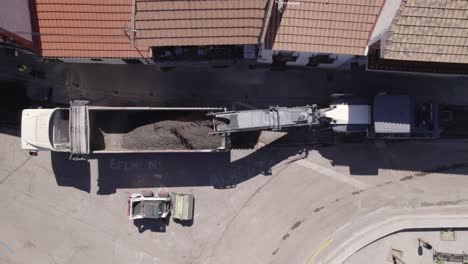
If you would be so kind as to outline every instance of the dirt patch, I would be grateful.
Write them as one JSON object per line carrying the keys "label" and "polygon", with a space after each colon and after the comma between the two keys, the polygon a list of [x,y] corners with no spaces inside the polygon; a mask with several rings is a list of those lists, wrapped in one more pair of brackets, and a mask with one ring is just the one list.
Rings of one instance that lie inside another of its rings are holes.
{"label": "dirt patch", "polygon": [[145,149],[178,150],[190,150],[215,149],[221,146],[222,137],[219,135],[210,135],[210,133],[214,131],[203,121],[195,122],[168,120],[139,127],[122,136],[122,147],[131,150]]}
{"label": "dirt patch", "polygon": [[410,175],[408,176],[403,177],[399,180],[402,181],[406,181],[411,180],[415,177]]}
{"label": "dirt patch", "polygon": [[293,230],[297,228],[301,225],[304,220],[299,220],[301,221],[298,221],[295,223],[294,224],[290,229],[291,230]]}
{"label": "dirt patch", "polygon": [[317,213],[321,211],[321,210],[325,208],[326,207],[323,206],[319,207],[315,209],[314,210],[315,213]]}
{"label": "dirt patch", "polygon": [[275,255],[279,250],[279,248],[276,249],[276,250],[272,252],[272,255]]}
{"label": "dirt patch", "polygon": [[454,163],[456,164],[442,165],[442,166],[427,170],[415,173],[416,174],[406,176],[401,178],[400,181],[406,181],[414,179],[416,177],[424,177],[433,173],[447,173],[451,170],[460,169],[468,167],[468,163]]}

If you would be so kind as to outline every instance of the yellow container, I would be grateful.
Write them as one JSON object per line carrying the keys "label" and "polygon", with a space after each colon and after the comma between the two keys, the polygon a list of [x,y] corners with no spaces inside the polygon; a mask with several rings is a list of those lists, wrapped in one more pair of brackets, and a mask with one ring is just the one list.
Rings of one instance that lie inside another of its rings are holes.
{"label": "yellow container", "polygon": [[193,218],[194,198],[193,194],[179,193],[172,193],[172,199],[173,203],[172,216],[174,219],[185,220],[192,220]]}

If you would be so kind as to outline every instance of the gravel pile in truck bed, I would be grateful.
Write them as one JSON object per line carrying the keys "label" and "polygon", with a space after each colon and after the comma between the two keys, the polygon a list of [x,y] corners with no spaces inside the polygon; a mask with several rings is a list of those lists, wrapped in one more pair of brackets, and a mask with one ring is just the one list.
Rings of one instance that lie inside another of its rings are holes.
{"label": "gravel pile in truck bed", "polygon": [[207,122],[198,122],[172,121],[162,121],[136,128],[123,136],[122,141],[122,147],[131,150],[139,150],[144,149],[149,150],[153,149],[162,150],[190,150],[215,149],[221,146],[222,137],[219,135],[209,135],[213,130],[205,124]]}

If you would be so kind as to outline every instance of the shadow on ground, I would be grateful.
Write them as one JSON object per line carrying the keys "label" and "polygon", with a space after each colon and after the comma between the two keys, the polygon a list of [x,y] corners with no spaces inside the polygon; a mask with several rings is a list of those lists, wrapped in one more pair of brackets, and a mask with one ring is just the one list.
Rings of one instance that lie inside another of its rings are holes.
{"label": "shadow on ground", "polygon": [[0,133],[11,134],[9,135],[19,136],[19,131],[21,120],[21,113],[24,108],[28,105],[28,101],[26,95],[25,83],[21,81],[0,81],[0,86],[2,90],[2,94],[0,97],[0,126],[11,129],[4,130]]}
{"label": "shadow on ground", "polygon": [[90,166],[89,162],[85,161],[75,161],[69,160],[69,153],[51,152],[51,158],[52,168],[56,179],[57,185],[69,187],[73,187],[86,192],[90,192],[91,176]]}
{"label": "shadow on ground", "polygon": [[261,149],[237,161],[231,162],[231,156],[229,152],[219,153],[161,154],[112,155],[99,157],[98,166],[99,179],[98,186],[98,194],[112,194],[119,188],[167,187],[188,186],[212,186],[217,189],[234,188],[238,184],[260,174],[269,174],[273,166],[293,155],[302,152],[302,148],[297,147],[279,150],[270,148]]}
{"label": "shadow on ground", "polygon": [[[98,194],[105,195],[115,193],[118,188],[141,188],[164,187],[193,186],[212,186],[219,189],[234,188],[238,184],[258,175],[270,175],[273,167],[292,156],[303,155],[307,152],[305,146],[298,146],[280,147],[278,143],[260,149],[240,159],[231,162],[231,152],[207,153],[188,153],[128,154],[103,154],[90,157],[97,160]],[[84,191],[90,191],[90,163],[86,161],[69,161],[67,153],[52,153],[51,157],[53,170],[59,186],[72,186]]]}
{"label": "shadow on ground", "polygon": [[425,176],[432,173],[455,174],[464,175],[468,174],[468,141],[456,140],[438,140],[430,141],[425,140],[421,141],[393,141],[389,142],[381,141],[370,141],[359,143],[346,143],[324,148],[317,149],[321,156],[329,160],[332,165],[336,167],[345,167],[349,168],[349,174],[357,176],[377,176],[380,170],[406,171],[409,175],[402,177],[402,181]]}
{"label": "shadow on ground", "polygon": [[[160,219],[154,220],[156,219],[137,219],[133,220],[134,225],[138,228],[139,233],[142,233],[148,230],[152,232],[166,232],[166,228],[169,224],[169,221],[164,220]],[[167,218],[170,219],[170,216]]]}
{"label": "shadow on ground", "polygon": [[[268,145],[255,151],[247,151],[245,155],[236,160],[231,160],[231,153],[227,152],[215,153],[172,153],[150,154],[103,154],[90,157],[97,160],[98,194],[105,195],[115,193],[118,188],[145,188],[168,187],[197,186],[212,186],[218,189],[234,188],[239,184],[259,175],[271,175],[272,168],[281,166],[286,160],[292,161],[306,157],[310,151],[316,151],[323,157],[329,160],[333,166],[348,168],[351,175],[358,176],[377,176],[380,169],[403,171],[409,171],[408,175],[401,180],[424,176],[430,173],[463,174],[468,174],[468,143],[439,141],[409,142],[371,142],[328,144],[330,140],[322,136],[321,138],[309,131],[303,130],[296,130]],[[68,161],[68,155],[53,153],[52,162],[58,185],[65,186],[73,186],[81,190],[90,191],[90,167],[88,162]]]}

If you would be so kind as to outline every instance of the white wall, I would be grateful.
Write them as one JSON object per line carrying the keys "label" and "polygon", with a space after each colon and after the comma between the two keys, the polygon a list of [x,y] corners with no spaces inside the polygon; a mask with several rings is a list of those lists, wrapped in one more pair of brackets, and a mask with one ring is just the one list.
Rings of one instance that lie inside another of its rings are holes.
{"label": "white wall", "polygon": [[[381,52],[385,49],[386,40],[388,31],[395,16],[395,15],[399,8],[402,0],[386,0],[386,1],[383,7],[380,15],[376,23],[373,31],[369,40],[368,45],[371,45],[377,41],[382,39],[381,46]],[[383,55],[383,52],[380,53]]]}
{"label": "white wall", "polygon": [[[0,27],[10,32],[20,36],[32,42],[32,36],[29,32],[31,32],[31,24],[30,13],[29,9],[28,0],[0,0]],[[20,33],[22,32],[26,32],[28,33]]]}
{"label": "white wall", "polygon": [[[127,63],[120,59],[102,59],[102,61],[94,61],[89,58],[57,58],[66,63],[83,63],[102,64],[125,64]],[[141,62],[144,63],[144,61]]]}
{"label": "white wall", "polygon": [[[333,63],[329,64],[320,64],[314,68],[335,69],[348,69],[353,58],[353,55],[337,54],[331,54],[337,59]],[[305,66],[309,63],[309,58],[314,55],[320,54],[321,53],[303,52],[294,52],[294,55],[299,56],[295,62],[287,62],[286,66],[287,65],[292,66]],[[257,59],[257,63],[262,64],[270,64],[274,61],[272,58],[274,54],[279,52],[279,51],[263,49],[263,47],[259,52]]]}

